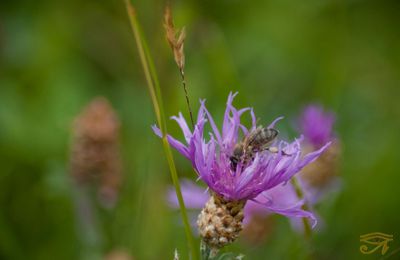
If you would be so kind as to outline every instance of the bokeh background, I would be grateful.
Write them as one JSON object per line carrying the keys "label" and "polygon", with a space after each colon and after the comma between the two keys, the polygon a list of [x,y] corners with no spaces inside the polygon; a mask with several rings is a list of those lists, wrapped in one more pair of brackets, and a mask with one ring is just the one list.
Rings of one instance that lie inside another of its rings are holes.
{"label": "bokeh background", "polygon": [[[166,190],[171,182],[160,140],[150,131],[155,119],[123,1],[76,1],[27,0],[23,1],[2,1],[0,5],[0,259],[102,259],[111,252],[124,252],[135,259],[171,259],[176,247],[186,260],[187,252],[185,237],[178,213],[165,204]],[[287,118],[279,127],[289,138],[297,135],[292,123],[303,106],[316,101],[337,113],[336,131],[343,144],[341,171],[342,189],[317,208],[323,220],[322,227],[313,239],[318,259],[378,259],[380,254],[362,255],[359,251],[359,235],[376,231],[395,235],[388,252],[400,247],[399,145],[400,115],[400,38],[399,1],[327,0],[300,1],[286,0],[246,1],[237,0],[195,1],[172,1],[172,6],[176,24],[187,28],[186,55],[186,74],[193,107],[197,111],[199,98],[207,98],[208,109],[221,119],[228,92],[240,91],[234,103],[238,106],[252,106],[263,123],[281,115]],[[124,175],[118,201],[113,210],[94,205],[95,222],[89,231],[79,225],[76,203],[76,188],[69,172],[72,121],[95,96],[105,96],[110,100],[121,121],[120,135]],[[188,116],[178,73],[162,27],[164,1],[137,0],[133,2],[154,58],[161,83],[167,115],[174,115],[181,111]],[[275,216],[273,230],[266,241],[257,245],[247,244],[242,240],[228,249],[246,255],[248,259],[304,259],[306,252],[301,234],[294,233],[285,217]],[[187,161],[175,152],[179,175],[194,179],[195,175]],[[181,133],[173,121],[168,121],[169,130],[176,135]],[[400,253],[389,258],[398,259]]]}

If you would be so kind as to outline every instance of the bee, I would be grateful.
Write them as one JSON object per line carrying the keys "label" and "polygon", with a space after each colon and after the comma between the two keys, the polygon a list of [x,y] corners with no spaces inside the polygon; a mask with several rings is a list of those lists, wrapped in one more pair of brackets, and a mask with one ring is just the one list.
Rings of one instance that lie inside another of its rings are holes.
{"label": "bee", "polygon": [[263,151],[268,149],[271,144],[275,139],[279,133],[279,131],[273,128],[259,126],[254,130],[253,130],[245,137],[240,142],[236,144],[230,157],[231,169],[235,172],[237,167],[240,161],[244,165],[248,163],[254,159],[256,153]]}

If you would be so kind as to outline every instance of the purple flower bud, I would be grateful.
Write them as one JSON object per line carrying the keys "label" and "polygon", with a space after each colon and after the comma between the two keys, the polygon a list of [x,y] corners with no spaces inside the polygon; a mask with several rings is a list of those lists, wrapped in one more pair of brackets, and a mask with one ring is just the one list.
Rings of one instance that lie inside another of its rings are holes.
{"label": "purple flower bud", "polygon": [[300,131],[305,137],[306,141],[313,145],[315,148],[319,148],[325,144],[333,139],[333,125],[335,121],[335,115],[331,112],[325,112],[321,106],[317,105],[308,105],[303,111],[300,117],[299,122]]}

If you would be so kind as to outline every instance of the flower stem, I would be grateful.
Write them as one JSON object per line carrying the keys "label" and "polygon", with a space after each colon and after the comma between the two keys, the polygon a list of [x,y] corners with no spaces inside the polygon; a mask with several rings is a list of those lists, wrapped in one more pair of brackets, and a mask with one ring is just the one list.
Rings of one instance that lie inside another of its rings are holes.
{"label": "flower stem", "polygon": [[130,0],[125,0],[128,14],[132,30],[134,35],[138,50],[151,98],[156,116],[157,122],[164,137],[162,138],[164,151],[165,152],[171,175],[179,203],[180,209],[191,256],[191,260],[197,260],[198,257],[194,239],[188,218],[179,182],[176,168],[171,149],[167,139],[167,131],[166,122],[162,99],[160,86],[153,62],[145,40],[141,33],[139,22],[138,22],[134,8],[130,2]]}
{"label": "flower stem", "polygon": [[201,240],[200,245],[201,256],[201,260],[214,260],[218,253],[218,250],[210,248],[203,240]]}
{"label": "flower stem", "polygon": [[[309,220],[306,218],[302,218],[302,220],[304,228],[304,234],[307,244],[308,257],[307,259],[311,260],[315,259],[314,251],[312,245],[311,241],[312,235],[312,229]],[[295,192],[297,196],[300,200],[305,198],[303,190],[296,177],[294,176],[291,180],[291,182],[295,189]],[[309,209],[308,204],[305,202],[302,207],[302,209],[308,211]]]}
{"label": "flower stem", "polygon": [[[304,193],[296,177],[294,176],[291,180],[293,186],[294,186],[296,194],[299,199],[304,199]],[[302,218],[304,228],[305,236],[308,240],[311,238],[312,234],[312,229],[310,224],[307,218]],[[302,209],[308,211],[309,209],[307,203],[304,203],[303,207],[302,205]]]}

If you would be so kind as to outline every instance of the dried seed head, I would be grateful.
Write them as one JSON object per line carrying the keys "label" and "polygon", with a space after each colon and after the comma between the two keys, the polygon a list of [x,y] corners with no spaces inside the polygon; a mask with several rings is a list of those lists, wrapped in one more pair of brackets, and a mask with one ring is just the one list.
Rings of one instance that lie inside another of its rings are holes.
{"label": "dried seed head", "polygon": [[[309,185],[315,188],[322,188],[329,184],[334,177],[338,175],[338,168],[340,159],[341,147],[339,140],[335,140],[325,152],[313,163],[308,165],[301,171],[300,175],[302,179]],[[312,145],[307,148],[304,149],[312,151]]]}
{"label": "dried seed head", "polygon": [[186,35],[185,28],[180,29],[182,30],[177,30],[174,25],[170,6],[167,6],[165,10],[164,17],[164,27],[166,31],[166,36],[167,40],[173,51],[175,61],[179,68],[182,74],[184,67],[185,63],[184,48],[184,43]]}
{"label": "dried seed head", "polygon": [[73,130],[73,136],[70,163],[72,176],[78,185],[94,185],[98,186],[98,195],[102,203],[106,206],[112,206],[117,198],[118,191],[121,181],[121,163],[120,159],[118,138],[119,124],[117,117],[108,101],[104,98],[99,97],[93,100],[82,112],[76,119]]}
{"label": "dried seed head", "polygon": [[217,250],[235,241],[243,227],[243,220],[244,216],[243,209],[245,205],[245,201],[228,201],[216,194],[213,194],[208,201],[200,214],[197,222],[200,235],[205,243],[211,248]]}
{"label": "dried seed head", "polygon": [[192,126],[194,129],[194,122],[192,112],[190,105],[188,93],[186,86],[185,74],[184,70],[185,62],[184,47],[184,43],[186,36],[185,28],[182,28],[179,32],[175,27],[173,21],[170,5],[167,5],[165,10],[164,17],[164,25],[166,32],[166,37],[169,44],[173,52],[175,61],[179,69],[181,77],[183,88],[185,92],[186,100],[191,120]]}

